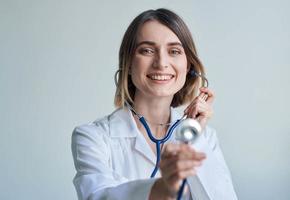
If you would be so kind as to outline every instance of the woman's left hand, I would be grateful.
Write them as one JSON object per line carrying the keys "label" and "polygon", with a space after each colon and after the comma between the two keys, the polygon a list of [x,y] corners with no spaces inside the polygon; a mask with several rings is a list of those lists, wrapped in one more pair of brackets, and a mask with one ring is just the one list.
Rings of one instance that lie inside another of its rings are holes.
{"label": "woman's left hand", "polygon": [[215,97],[214,93],[208,88],[202,87],[204,88],[200,88],[200,93],[186,109],[185,108],[184,114],[191,118],[196,119],[200,124],[202,128],[203,129],[204,129],[208,121],[211,117],[213,115],[213,111],[212,107],[213,101]]}

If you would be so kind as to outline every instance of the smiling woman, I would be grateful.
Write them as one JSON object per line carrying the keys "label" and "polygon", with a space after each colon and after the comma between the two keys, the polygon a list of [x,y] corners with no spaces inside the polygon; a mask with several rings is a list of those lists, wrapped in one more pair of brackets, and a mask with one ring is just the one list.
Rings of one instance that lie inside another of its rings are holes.
{"label": "smiling woman", "polygon": [[[125,34],[120,48],[119,57],[119,76],[115,99],[115,104],[118,108],[124,106],[125,100],[133,104],[133,98],[136,86],[133,83],[131,78],[127,79],[132,65],[134,66],[133,61],[138,59],[137,54],[151,57],[151,64],[159,64],[164,65],[164,63],[169,61],[166,56],[169,58],[176,58],[174,62],[181,62],[181,58],[185,59],[187,70],[194,70],[204,75],[204,68],[199,58],[190,32],[186,25],[179,16],[172,12],[165,12],[166,9],[160,9],[155,12],[151,10],[142,13],[134,19],[128,28]],[[185,85],[175,94],[170,106],[176,107],[192,101],[195,97],[198,91],[199,81],[204,81],[192,76],[187,73]],[[167,62],[164,67],[169,67]]]}
{"label": "smiling woman", "polygon": [[[212,114],[213,92],[207,88],[198,89],[203,83],[204,69],[198,57],[190,32],[181,18],[171,11],[163,9],[145,11],[135,18],[126,31],[119,51],[119,68],[116,74],[116,86],[115,103],[117,110],[100,120],[75,128],[72,138],[72,150],[77,173],[74,180],[79,199],[115,199],[119,200],[150,199],[174,199],[182,194],[178,192],[183,179],[187,180],[187,189],[183,196],[184,199],[215,199],[232,200],[237,199],[232,183],[230,174],[220,149],[215,130],[206,125]],[[183,114],[179,114],[172,108],[186,104],[190,104],[184,112],[187,117],[195,119],[200,125],[202,133],[193,145],[179,144],[171,134],[182,119]],[[169,142],[163,148],[159,147],[166,141]],[[156,142],[155,138],[164,138]],[[193,77],[192,74],[200,74]]]}

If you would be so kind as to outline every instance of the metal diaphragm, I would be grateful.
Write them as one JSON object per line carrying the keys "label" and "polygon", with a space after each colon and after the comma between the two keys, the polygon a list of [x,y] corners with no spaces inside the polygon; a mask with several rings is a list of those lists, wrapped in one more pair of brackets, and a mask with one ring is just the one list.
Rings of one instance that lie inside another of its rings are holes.
{"label": "metal diaphragm", "polygon": [[176,129],[175,136],[176,140],[180,141],[184,143],[192,143],[197,139],[201,132],[201,127],[198,121],[195,120],[191,118],[187,118],[187,119],[182,120]]}

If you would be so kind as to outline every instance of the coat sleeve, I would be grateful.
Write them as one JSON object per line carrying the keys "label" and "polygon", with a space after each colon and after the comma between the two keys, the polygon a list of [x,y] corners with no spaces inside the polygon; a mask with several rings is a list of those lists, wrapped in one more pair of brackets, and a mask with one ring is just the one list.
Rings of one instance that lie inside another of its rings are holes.
{"label": "coat sleeve", "polygon": [[129,200],[138,199],[148,199],[148,196],[155,179],[142,179],[131,181],[115,172],[110,165],[110,150],[106,142],[107,138],[106,127],[99,127],[94,124],[85,125],[75,128],[72,135],[72,151],[75,167],[77,172],[73,180],[78,196],[78,200],[99,200],[103,199],[110,200],[121,200],[125,199]]}
{"label": "coat sleeve", "polygon": [[225,170],[230,179],[231,179],[231,174],[229,169],[224,158],[219,142],[217,135],[217,134],[216,130],[208,126],[207,126],[205,130],[205,137],[208,142],[208,144],[213,153],[219,162],[220,164]]}
{"label": "coat sleeve", "polygon": [[196,149],[205,153],[206,153],[207,157],[204,161],[201,167],[198,169],[197,174],[199,179],[196,183],[200,182],[204,188],[198,191],[194,191],[194,186],[192,192],[204,198],[196,198],[199,199],[204,199],[217,200],[221,199],[226,200],[238,200],[232,183],[231,175],[226,163],[218,141],[217,135],[215,130],[207,126],[203,133],[198,139],[195,145],[193,145]]}

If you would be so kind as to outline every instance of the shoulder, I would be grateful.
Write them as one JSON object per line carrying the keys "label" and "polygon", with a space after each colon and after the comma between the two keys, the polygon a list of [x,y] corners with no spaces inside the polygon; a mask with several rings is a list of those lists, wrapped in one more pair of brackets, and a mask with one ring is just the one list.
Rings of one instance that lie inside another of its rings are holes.
{"label": "shoulder", "polygon": [[119,108],[110,114],[89,123],[80,125],[74,128],[72,136],[73,138],[77,137],[78,138],[82,138],[84,137],[88,139],[102,139],[104,140],[114,136],[118,133],[119,135],[120,130],[124,130],[124,129],[128,128],[130,120],[129,119],[130,117],[127,111],[123,109]]}
{"label": "shoulder", "polygon": [[94,138],[107,137],[109,136],[110,128],[110,123],[111,119],[119,109],[117,109],[112,113],[101,118],[100,118],[88,123],[76,126],[73,131],[72,136],[73,138],[78,137],[84,137],[92,139]]}
{"label": "shoulder", "polygon": [[109,128],[108,127],[108,116],[106,116],[104,117],[96,120],[96,121],[80,125],[76,126],[73,131],[73,136],[77,135],[81,135],[89,137],[93,137],[97,135],[97,133],[104,133],[108,132]]}
{"label": "shoulder", "polygon": [[108,123],[107,116],[104,117],[94,122],[92,122],[85,124],[80,125],[74,128],[71,139],[71,145],[73,152],[76,151],[80,151],[80,149],[87,148],[91,148],[100,147],[104,149],[106,149],[106,144],[108,140]]}

